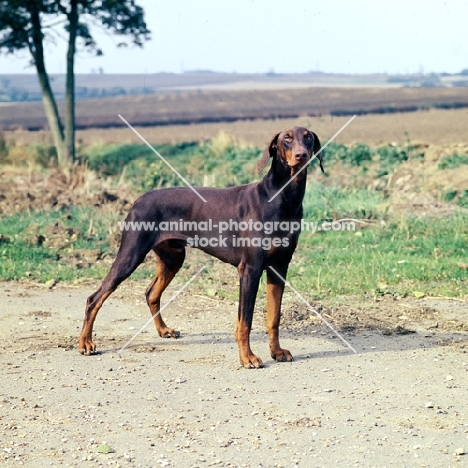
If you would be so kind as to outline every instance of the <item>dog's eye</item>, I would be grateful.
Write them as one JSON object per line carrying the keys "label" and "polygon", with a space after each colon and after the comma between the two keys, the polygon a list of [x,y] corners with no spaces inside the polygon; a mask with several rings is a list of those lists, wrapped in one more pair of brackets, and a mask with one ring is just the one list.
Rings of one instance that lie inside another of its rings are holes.
{"label": "dog's eye", "polygon": [[290,135],[286,135],[285,137],[284,135],[284,139],[286,142],[290,142],[292,141],[292,137]]}

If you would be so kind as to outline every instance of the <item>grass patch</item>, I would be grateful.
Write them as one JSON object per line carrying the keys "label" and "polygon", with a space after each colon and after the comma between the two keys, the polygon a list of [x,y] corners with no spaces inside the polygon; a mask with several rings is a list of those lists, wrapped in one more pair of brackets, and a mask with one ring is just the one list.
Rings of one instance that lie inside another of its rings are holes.
{"label": "grass patch", "polygon": [[[459,214],[443,219],[434,218],[422,219],[403,217],[385,223],[377,208],[382,199],[369,192],[344,191],[323,187],[314,187],[308,194],[306,206],[307,219],[314,215],[321,219],[331,219],[355,213],[356,207],[370,219],[379,219],[373,225],[353,232],[303,232],[290,269],[290,281],[299,291],[310,291],[317,298],[351,294],[370,295],[392,294],[400,296],[411,295],[416,291],[422,291],[429,295],[460,296],[466,294],[468,272],[459,267],[458,263],[466,261],[466,247],[468,240],[468,216]],[[105,215],[96,207],[84,208],[72,207],[66,210],[17,214],[0,220],[0,279],[15,280],[26,277],[42,282],[53,280],[69,282],[93,279],[100,280],[106,275],[116,251],[109,247],[108,236],[110,227],[115,227],[118,216],[109,214]],[[210,277],[199,287],[203,289],[207,285],[228,297],[237,293],[237,286],[223,283],[223,275],[216,272],[221,268],[217,261],[210,259]],[[132,275],[132,279],[147,279],[153,277],[155,265],[151,260],[145,263]],[[75,256],[81,252],[99,253],[98,260],[79,268],[81,258]],[[188,265],[180,274],[192,276]],[[36,239],[41,235],[47,239],[40,244]],[[58,237],[51,233],[57,225]]]}
{"label": "grass patch", "polygon": [[304,213],[304,218],[311,220],[333,220],[350,217],[355,218],[374,219],[383,217],[386,213],[388,208],[384,195],[380,192],[365,189],[351,188],[342,188],[335,186],[327,186],[315,183],[309,186],[303,201]]}
{"label": "grass patch", "polygon": [[71,207],[65,210],[41,211],[29,213],[20,213],[7,217],[0,218],[0,231],[3,236],[3,240],[0,244],[0,278],[4,280],[16,280],[27,277],[41,282],[45,282],[50,280],[71,281],[81,277],[100,279],[108,267],[101,262],[90,265],[81,270],[75,252],[83,251],[108,252],[109,244],[106,239],[110,226],[113,221],[110,217],[104,218],[96,207]]}
{"label": "grass patch", "polygon": [[422,219],[403,217],[385,224],[350,232],[303,233],[291,267],[291,280],[296,287],[303,291],[312,290],[317,298],[336,295],[357,294],[374,295],[391,294],[397,296],[413,295],[414,291],[421,291],[429,295],[461,296],[466,294],[468,272],[459,267],[459,263],[466,261],[466,247],[468,240],[468,215],[455,215],[447,219],[434,218]]}

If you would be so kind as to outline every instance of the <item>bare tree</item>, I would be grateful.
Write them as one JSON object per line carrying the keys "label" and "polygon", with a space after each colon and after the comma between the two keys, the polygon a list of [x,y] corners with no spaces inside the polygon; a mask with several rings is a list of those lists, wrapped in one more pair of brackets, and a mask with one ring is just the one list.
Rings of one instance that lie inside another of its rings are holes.
{"label": "bare tree", "polygon": [[[0,53],[13,54],[18,51],[28,49],[32,57],[32,63],[36,68],[46,116],[57,152],[58,162],[61,167],[68,167],[75,159],[75,87],[74,64],[76,51],[81,49],[99,55],[103,55],[93,37],[91,29],[99,27],[118,35],[127,36],[134,45],[142,46],[144,41],[149,39],[149,31],[146,26],[143,9],[131,0],[0,0]],[[62,27],[67,39],[65,109],[64,127],[61,121],[47,71],[44,58],[44,45],[46,41],[55,39],[52,33]]]}

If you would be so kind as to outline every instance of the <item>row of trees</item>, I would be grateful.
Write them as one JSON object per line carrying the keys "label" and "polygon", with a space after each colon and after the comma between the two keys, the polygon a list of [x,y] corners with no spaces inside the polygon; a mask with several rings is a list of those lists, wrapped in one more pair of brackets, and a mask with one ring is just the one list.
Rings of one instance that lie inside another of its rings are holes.
{"label": "row of trees", "polygon": [[[75,56],[78,50],[83,50],[93,54],[103,55],[93,36],[93,31],[100,28],[125,37],[134,45],[141,46],[149,37],[149,31],[144,20],[144,10],[132,0],[0,0],[0,53],[13,54],[22,50],[28,50],[31,56],[31,63],[36,69],[46,116],[57,152],[59,166],[65,168],[72,164],[75,158],[75,85],[74,68]],[[67,42],[65,100],[65,114],[63,124],[58,111],[56,101],[51,86],[45,63],[44,50],[45,43],[56,39],[57,35],[65,37]]]}

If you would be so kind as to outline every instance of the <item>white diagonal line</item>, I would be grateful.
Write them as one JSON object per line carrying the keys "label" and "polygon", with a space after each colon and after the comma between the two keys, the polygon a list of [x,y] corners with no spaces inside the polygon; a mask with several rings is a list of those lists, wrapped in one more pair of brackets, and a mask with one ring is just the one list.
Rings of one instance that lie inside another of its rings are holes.
{"label": "white diagonal line", "polygon": [[353,346],[347,342],[341,334],[337,331],[334,328],[316,309],[312,307],[302,295],[284,278],[271,266],[268,267],[285,283],[285,285],[289,286],[308,308],[308,309],[316,314],[334,334],[339,338],[355,353],[358,353]]}
{"label": "white diagonal line", "polygon": [[[300,170],[291,177],[289,181],[280,188],[277,193],[268,200],[269,203],[275,198],[306,168],[312,162],[314,158],[312,157]],[[317,153],[313,155],[315,157],[323,151],[341,132],[356,118],[355,114],[343,127],[330,138],[327,142]]]}
{"label": "white diagonal line", "polygon": [[183,287],[178,290],[169,300],[169,301],[165,303],[163,307],[150,318],[134,335],[118,352],[120,354],[139,334],[143,332],[143,331],[151,322],[157,316],[180,294],[202,271],[207,267],[203,266],[197,272],[189,281],[185,283]]}
{"label": "white diagonal line", "polygon": [[119,118],[150,148],[177,176],[193,191],[195,192],[197,196],[205,202],[208,202],[177,170],[156,150],[129,122],[120,114],[118,114]]}

